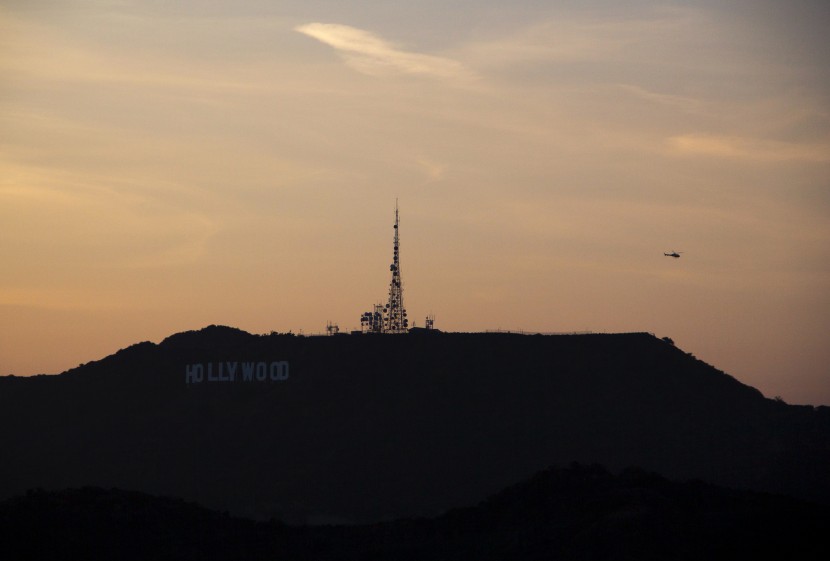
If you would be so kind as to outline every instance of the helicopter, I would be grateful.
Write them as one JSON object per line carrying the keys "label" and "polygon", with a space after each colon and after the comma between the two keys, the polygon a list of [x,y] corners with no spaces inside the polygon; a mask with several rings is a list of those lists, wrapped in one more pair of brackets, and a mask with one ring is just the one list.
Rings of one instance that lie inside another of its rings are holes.
{"label": "helicopter", "polygon": [[664,256],[667,256],[675,258],[680,258],[680,253],[684,253],[683,252],[679,252],[673,251],[669,253],[664,253]]}

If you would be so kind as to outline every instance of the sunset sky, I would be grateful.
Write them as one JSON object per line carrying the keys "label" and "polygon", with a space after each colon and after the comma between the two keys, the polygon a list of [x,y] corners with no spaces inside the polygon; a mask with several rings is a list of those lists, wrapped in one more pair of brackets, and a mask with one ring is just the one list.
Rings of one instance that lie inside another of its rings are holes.
{"label": "sunset sky", "polygon": [[[820,0],[562,1],[236,0],[1,0],[0,19],[0,374],[57,373],[136,343],[216,323],[256,332],[322,333],[328,320],[347,330],[359,328],[359,316],[388,294],[395,199],[401,208],[401,263],[408,314],[419,326],[430,312],[441,330],[646,331],[673,338],[679,347],[765,393],[793,403],[830,404],[830,44],[826,35],[830,3]],[[671,250],[684,252],[679,260],[662,256]]]}

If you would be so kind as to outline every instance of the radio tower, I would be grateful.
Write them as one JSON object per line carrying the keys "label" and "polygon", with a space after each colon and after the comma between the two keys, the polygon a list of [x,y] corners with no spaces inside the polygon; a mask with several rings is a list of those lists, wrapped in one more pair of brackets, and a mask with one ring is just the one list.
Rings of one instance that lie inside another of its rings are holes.
{"label": "radio tower", "polygon": [[404,307],[399,255],[399,213],[396,199],[394,233],[393,262],[390,268],[392,275],[390,284],[388,300],[386,304],[381,303],[374,305],[373,311],[363,313],[361,317],[361,327],[363,333],[388,333],[395,334],[406,333],[408,329],[407,313]]}
{"label": "radio tower", "polygon": [[383,331],[389,333],[406,333],[408,329],[408,325],[407,314],[404,306],[399,255],[399,217],[397,201],[396,199],[394,233],[393,262],[390,267],[392,275],[389,291],[389,296],[387,304],[384,308],[383,317],[384,324]]}

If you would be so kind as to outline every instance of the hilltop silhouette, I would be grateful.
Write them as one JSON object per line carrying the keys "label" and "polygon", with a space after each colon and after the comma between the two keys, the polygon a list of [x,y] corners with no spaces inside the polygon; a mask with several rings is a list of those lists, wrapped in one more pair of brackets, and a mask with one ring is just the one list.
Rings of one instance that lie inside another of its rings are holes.
{"label": "hilltop silhouette", "polygon": [[754,558],[826,559],[830,552],[830,507],[778,496],[730,490],[698,482],[677,483],[639,469],[628,469],[615,476],[600,466],[573,465],[568,468],[550,468],[473,506],[454,510],[435,518],[408,519],[362,526],[291,527],[275,521],[256,522],[214,512],[180,500],[112,489],[87,488],[50,492],[37,490],[0,502],[0,539],[4,553],[14,558],[35,560],[106,559],[247,560],[270,559],[314,561],[372,559],[378,561],[462,559],[529,561],[546,559],[595,560],[726,560]]}
{"label": "hilltop silhouette", "polygon": [[[158,344],[141,343],[56,376],[0,377],[0,499],[34,488],[113,487],[181,498],[241,516],[298,523],[358,523],[417,516],[436,516],[452,508],[469,505],[548,466],[600,463],[615,471],[633,464],[679,481],[694,478],[737,489],[767,491],[830,504],[830,408],[788,405],[772,399],[650,334],[532,336],[511,334],[414,332],[406,335],[305,337],[288,334],[252,335],[233,328],[215,326],[171,336]],[[205,370],[201,384],[185,380],[198,364]],[[251,380],[242,381],[243,369],[250,368]],[[208,367],[212,375],[226,380],[208,382]],[[256,380],[259,363],[264,379]]]}

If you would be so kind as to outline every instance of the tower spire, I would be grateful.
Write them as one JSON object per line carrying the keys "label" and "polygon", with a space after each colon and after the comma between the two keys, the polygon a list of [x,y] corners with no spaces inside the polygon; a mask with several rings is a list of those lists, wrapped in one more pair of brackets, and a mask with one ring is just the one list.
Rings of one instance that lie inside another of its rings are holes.
{"label": "tower spire", "polygon": [[399,227],[399,216],[398,201],[396,198],[394,231],[393,254],[393,261],[390,267],[392,275],[390,284],[388,300],[384,310],[384,331],[388,333],[405,333],[408,328],[407,314],[404,306],[402,280],[401,279]]}
{"label": "tower spire", "polygon": [[396,198],[393,246],[393,259],[390,269],[392,275],[389,287],[388,299],[385,304],[375,304],[373,312],[365,312],[361,317],[362,332],[373,333],[407,333],[409,325],[403,299],[403,290],[399,252],[400,248],[399,229],[399,217],[398,202]]}

